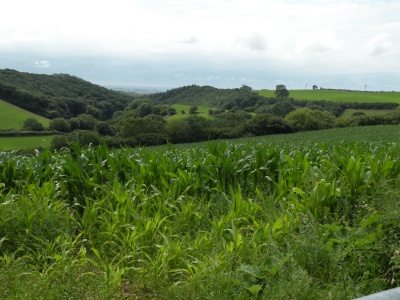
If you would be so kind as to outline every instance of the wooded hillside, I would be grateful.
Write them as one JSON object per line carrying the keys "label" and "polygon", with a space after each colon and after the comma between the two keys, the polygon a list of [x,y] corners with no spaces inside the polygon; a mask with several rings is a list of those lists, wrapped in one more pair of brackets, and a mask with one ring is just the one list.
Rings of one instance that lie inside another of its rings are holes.
{"label": "wooded hillside", "polygon": [[112,118],[114,112],[122,110],[132,101],[133,96],[110,90],[81,79],[77,77],[66,74],[57,74],[51,75],[24,73],[8,69],[0,70],[0,99],[4,100],[10,103],[48,118],[55,118],[59,117],[68,118],[75,117],[90,110],[98,110],[100,119],[106,120]]}
{"label": "wooded hillside", "polygon": [[169,90],[163,93],[158,93],[146,96],[151,99],[157,104],[177,104],[190,105],[214,107],[229,109],[236,106],[241,109],[253,107],[265,101],[265,98],[252,91],[251,87],[245,86],[244,85],[240,88],[228,89],[220,89],[209,86],[203,86],[191,85]]}

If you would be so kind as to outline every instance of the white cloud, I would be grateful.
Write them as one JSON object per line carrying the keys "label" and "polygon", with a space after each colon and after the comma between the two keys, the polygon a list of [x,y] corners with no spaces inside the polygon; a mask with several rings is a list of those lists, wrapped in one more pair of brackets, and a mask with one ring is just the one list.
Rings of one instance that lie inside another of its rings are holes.
{"label": "white cloud", "polygon": [[373,55],[377,55],[389,52],[392,50],[393,44],[388,34],[378,34],[371,38],[366,44],[366,49],[368,53]]}
{"label": "white cloud", "polygon": [[51,66],[50,61],[46,60],[39,60],[41,61],[36,61],[34,62],[34,66],[38,68],[50,68]]}
{"label": "white cloud", "polygon": [[[400,70],[400,61],[397,56],[400,45],[400,23],[398,19],[400,1],[344,0],[145,0],[76,0],[64,1],[42,0],[14,0],[4,2],[2,9],[7,12],[0,20],[0,69],[5,65],[12,68],[11,57],[20,57],[32,64],[36,57],[46,57],[52,61],[36,61],[34,66],[38,68],[49,68],[60,73],[69,72],[73,61],[74,71],[79,69],[79,65],[99,66],[105,75],[113,65],[113,72],[126,66],[131,69],[148,71],[152,74],[201,74],[190,78],[206,78],[210,74],[215,74],[215,83],[224,78],[236,78],[228,82],[240,85],[240,78],[268,78],[268,82],[306,72],[310,74],[304,77],[318,77],[333,73],[346,76],[355,72],[366,72],[385,73],[389,69]],[[171,76],[171,80],[184,78]],[[303,86],[303,78],[298,85]],[[368,58],[374,54],[374,60]]]}
{"label": "white cloud", "polygon": [[267,41],[265,37],[257,33],[254,33],[254,34],[248,37],[240,37],[237,39],[237,43],[243,47],[252,50],[258,51],[262,51],[266,49],[268,45]]}
{"label": "white cloud", "polygon": [[323,29],[309,32],[305,35],[300,36],[298,40],[295,48],[295,52],[300,53],[316,53],[321,54],[327,52],[333,52],[341,50],[342,44],[338,39],[335,31],[331,29]]}

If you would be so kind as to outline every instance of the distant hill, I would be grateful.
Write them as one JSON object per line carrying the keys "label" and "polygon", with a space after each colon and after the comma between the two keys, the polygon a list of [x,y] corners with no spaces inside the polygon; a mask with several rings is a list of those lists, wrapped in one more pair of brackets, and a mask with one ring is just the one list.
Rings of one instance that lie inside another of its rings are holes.
{"label": "distant hill", "polygon": [[18,129],[16,130],[22,129],[24,121],[29,118],[33,118],[37,119],[41,123],[42,123],[44,127],[48,127],[50,120],[41,116],[35,114],[13,105],[4,101],[0,100],[0,130],[13,129]]}
{"label": "distant hill", "polygon": [[[320,89],[314,90],[308,89],[310,90],[289,90],[289,97],[298,100],[308,100],[315,101],[322,100],[340,102],[351,102],[374,103],[396,103],[400,104],[400,92],[371,92],[346,90],[324,89]],[[275,90],[261,90],[257,92],[258,94],[268,98],[271,97],[275,97]]]}
{"label": "distant hill", "polygon": [[59,74],[49,75],[25,73],[9,69],[0,70],[0,99],[4,100],[12,104],[32,112],[48,118],[62,117],[67,118],[73,117],[86,112],[88,105],[101,111],[101,118],[105,120],[112,118],[114,112],[122,110],[135,98],[132,95],[110,90],[81,79],[77,77],[66,74]]}
{"label": "distant hill", "polygon": [[241,88],[229,89],[220,89],[209,86],[203,86],[191,85],[169,90],[165,92],[143,96],[152,99],[155,104],[168,104],[170,105],[175,104],[203,106],[210,107],[217,107],[226,109],[230,109],[235,106],[242,109],[252,107],[265,100],[265,98],[252,91],[251,87],[243,86]]}

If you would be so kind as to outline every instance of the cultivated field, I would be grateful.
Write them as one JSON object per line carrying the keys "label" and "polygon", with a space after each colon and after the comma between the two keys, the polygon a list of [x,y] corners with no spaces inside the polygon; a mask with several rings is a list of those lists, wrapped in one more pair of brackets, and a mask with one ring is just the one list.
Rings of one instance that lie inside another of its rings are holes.
{"label": "cultivated field", "polygon": [[33,118],[37,119],[41,123],[42,123],[44,127],[48,127],[50,120],[40,116],[8,103],[0,99],[0,130],[7,129],[18,129],[16,130],[22,129],[24,121],[28,118]]}
{"label": "cultivated field", "polygon": [[76,147],[56,153],[42,151],[30,156],[19,155],[14,152],[0,152],[0,292],[4,299],[322,299],[350,299],[397,286],[400,269],[399,242],[400,194],[400,151],[399,140],[400,126],[377,126],[373,127],[352,128],[186,145],[113,150],[102,147],[81,149]]}
{"label": "cultivated field", "polygon": [[[307,90],[289,90],[289,97],[293,98],[297,100],[324,100],[331,101],[354,102],[381,102],[400,103],[400,92],[372,92],[352,91],[330,90],[313,90],[309,89]],[[259,94],[265,97],[275,97],[274,90],[261,90],[256,92],[260,93]]]}

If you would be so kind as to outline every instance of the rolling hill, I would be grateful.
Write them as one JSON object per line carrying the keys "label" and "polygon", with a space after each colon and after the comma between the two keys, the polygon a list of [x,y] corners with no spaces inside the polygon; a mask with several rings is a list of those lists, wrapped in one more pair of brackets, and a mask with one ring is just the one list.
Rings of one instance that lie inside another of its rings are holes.
{"label": "rolling hill", "polygon": [[29,111],[48,118],[62,117],[67,118],[75,117],[80,114],[85,112],[89,106],[100,111],[102,120],[110,119],[115,111],[122,111],[135,98],[125,93],[110,90],[81,79],[77,77],[66,74],[58,74],[50,75],[26,73],[8,69],[0,70],[0,99]]}
{"label": "rolling hill", "polygon": [[264,101],[264,98],[257,94],[249,86],[242,86],[241,88],[227,89],[220,89],[209,86],[203,86],[191,85],[169,90],[166,92],[151,94],[143,97],[149,98],[156,104],[166,104],[170,105],[177,104],[193,106],[192,105],[207,107],[215,107],[227,109],[230,109],[235,106],[241,109],[243,109],[257,105],[257,103]]}

